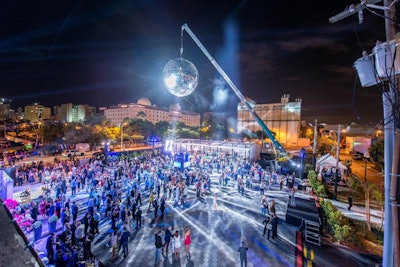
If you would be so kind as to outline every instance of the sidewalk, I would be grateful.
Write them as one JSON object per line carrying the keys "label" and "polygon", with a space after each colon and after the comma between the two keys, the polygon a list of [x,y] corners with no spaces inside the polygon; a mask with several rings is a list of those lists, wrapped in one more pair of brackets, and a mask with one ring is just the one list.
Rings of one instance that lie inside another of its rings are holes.
{"label": "sidewalk", "polygon": [[[348,207],[348,203],[346,202],[324,198],[324,201],[329,201],[345,216],[349,218],[361,221],[366,221],[366,211],[365,206],[361,205],[354,204],[349,212]],[[384,213],[383,211],[372,208],[370,208],[370,217],[371,223],[378,225],[383,224],[382,217],[384,217]],[[295,194],[309,197],[310,195],[299,191]]]}
{"label": "sidewalk", "polygon": [[[333,202],[331,203],[341,211],[343,215],[349,218],[362,221],[366,221],[366,211],[365,206],[357,205],[353,205],[350,211],[348,209],[348,203],[343,202],[334,200],[327,200]],[[382,218],[384,215],[381,210],[374,209],[370,208],[370,219],[371,223],[378,225],[379,225],[384,222]]]}

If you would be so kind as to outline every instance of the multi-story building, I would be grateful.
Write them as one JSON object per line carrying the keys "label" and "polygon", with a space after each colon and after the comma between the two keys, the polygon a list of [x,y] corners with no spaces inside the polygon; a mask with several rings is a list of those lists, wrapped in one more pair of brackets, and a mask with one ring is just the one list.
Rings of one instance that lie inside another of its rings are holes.
{"label": "multi-story building", "polygon": [[[254,110],[263,121],[268,128],[274,133],[277,140],[283,145],[289,146],[292,145],[297,145],[299,140],[301,120],[301,99],[296,99],[295,102],[289,102],[289,95],[283,95],[281,99],[281,103],[262,104],[258,104],[253,101],[248,101]],[[248,110],[244,103],[239,103],[237,110],[237,132],[240,133],[244,131],[256,132],[262,130],[260,126],[252,115]]]}
{"label": "multi-story building", "polygon": [[57,116],[59,117],[62,122],[72,122],[72,121],[73,103],[67,103],[67,104],[63,104],[56,108],[57,112]]}
{"label": "multi-story building", "polygon": [[49,119],[50,119],[51,115],[51,108],[46,107],[42,105],[36,103],[32,105],[25,106],[24,111],[24,119],[30,120],[32,122],[36,122],[40,120]]}
{"label": "multi-story building", "polygon": [[2,98],[0,100],[0,119],[5,119],[9,118],[10,106],[9,100]]}
{"label": "multi-story building", "polygon": [[86,104],[82,105],[74,105],[71,103],[66,103],[68,104],[63,104],[60,106],[55,107],[56,113],[56,114],[60,119],[61,121],[66,122],[82,122],[86,120],[88,116],[93,115],[93,111],[95,114],[95,108],[90,106]]}
{"label": "multi-story building", "polygon": [[224,125],[225,124],[228,117],[228,113],[222,112],[207,112],[203,113],[203,121],[212,121],[216,123]]}
{"label": "multi-story building", "polygon": [[110,121],[114,125],[119,125],[124,119],[129,118],[141,118],[149,121],[154,124],[161,121],[174,122],[182,122],[189,126],[200,127],[200,114],[196,113],[192,113],[181,111],[179,105],[172,105],[167,109],[153,106],[148,98],[140,98],[136,103],[124,104],[120,104],[116,106],[112,106],[108,108],[103,110],[105,118]]}

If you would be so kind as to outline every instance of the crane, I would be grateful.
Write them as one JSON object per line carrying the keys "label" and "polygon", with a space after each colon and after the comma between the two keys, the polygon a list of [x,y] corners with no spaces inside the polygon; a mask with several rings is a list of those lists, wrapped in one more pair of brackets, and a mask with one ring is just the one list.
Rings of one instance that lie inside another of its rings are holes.
{"label": "crane", "polygon": [[[182,39],[185,30],[188,34],[204,54],[219,73],[234,92],[239,99],[245,106],[249,111],[263,131],[271,141],[275,149],[275,154],[278,155],[277,150],[279,153],[279,157],[286,157],[287,153],[283,146],[281,145],[271,131],[264,122],[258,115],[248,101],[243,95],[233,82],[216,61],[210,54],[201,42],[189,27],[186,22],[181,29],[181,37]],[[183,47],[181,42],[181,47],[180,52],[182,57],[183,51]]]}

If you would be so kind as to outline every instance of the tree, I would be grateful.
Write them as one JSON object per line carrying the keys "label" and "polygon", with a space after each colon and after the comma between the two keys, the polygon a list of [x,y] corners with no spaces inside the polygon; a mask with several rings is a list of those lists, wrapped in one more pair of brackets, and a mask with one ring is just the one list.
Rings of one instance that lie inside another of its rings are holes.
{"label": "tree", "polygon": [[[384,197],[382,191],[376,188],[373,188],[372,191],[371,195],[372,199],[376,200],[380,205],[381,209],[381,213],[384,214]],[[382,229],[384,221],[384,216],[381,216],[381,222],[380,229]]]}
{"label": "tree", "polygon": [[104,125],[106,124],[106,120],[104,116],[104,115],[99,114],[95,114],[86,118],[85,124],[92,125]]}
{"label": "tree", "polygon": [[64,132],[64,136],[63,138],[66,142],[70,144],[85,143],[89,142],[93,133],[92,131],[92,127],[85,125],[81,123],[69,123],[65,128]]}
{"label": "tree", "polygon": [[157,123],[156,123],[154,127],[154,132],[156,136],[161,138],[162,137],[167,133],[168,129],[170,129],[171,126],[170,126],[169,122],[165,121],[161,121]]}
{"label": "tree", "polygon": [[94,145],[99,144],[106,139],[106,136],[104,128],[100,125],[94,125],[90,127],[91,131],[91,135],[88,138],[87,143],[88,141],[91,145],[92,146],[96,146]]}
{"label": "tree", "polygon": [[[366,222],[368,231],[371,231],[370,212],[370,202],[371,198],[381,202],[383,198],[381,193],[377,189],[375,184],[369,183],[366,179],[366,177],[362,178],[359,177],[353,174],[351,176],[350,188],[353,193],[359,193],[357,194],[363,193],[364,197],[365,205],[365,210]],[[357,197],[359,196],[361,195],[357,195]],[[383,210],[383,206],[382,204],[382,208]],[[355,196],[354,194],[351,195]]]}
{"label": "tree", "polygon": [[143,119],[147,116],[145,112],[144,111],[140,111],[137,113],[137,117],[141,119]]}
{"label": "tree", "polygon": [[130,136],[143,136],[143,140],[149,137],[153,134],[154,130],[154,126],[150,121],[137,118],[135,118],[133,119],[128,120],[128,126],[124,129],[124,133],[125,133]]}
{"label": "tree", "polygon": [[212,137],[212,121],[210,120],[205,120],[204,122],[203,120],[202,127],[200,129],[201,138],[206,139],[211,139]]}
{"label": "tree", "polygon": [[317,144],[317,150],[322,154],[332,153],[336,147],[335,142],[331,139],[327,137],[321,136],[318,141]]}
{"label": "tree", "polygon": [[384,167],[384,140],[379,140],[371,144],[370,148],[368,150],[369,153],[371,158],[373,159],[375,166],[379,171],[382,171]]}
{"label": "tree", "polygon": [[40,125],[39,130],[39,134],[41,137],[43,141],[43,143],[50,142],[51,142],[62,136],[63,136],[63,128],[64,128],[62,123],[57,121],[45,121]]}
{"label": "tree", "polygon": [[300,128],[300,137],[303,138],[308,138],[309,140],[313,140],[314,136],[314,131],[313,127],[301,125]]}

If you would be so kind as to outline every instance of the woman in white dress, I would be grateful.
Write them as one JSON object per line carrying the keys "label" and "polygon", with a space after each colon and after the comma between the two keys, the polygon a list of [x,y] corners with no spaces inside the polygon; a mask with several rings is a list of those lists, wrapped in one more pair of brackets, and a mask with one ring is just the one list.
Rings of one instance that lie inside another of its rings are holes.
{"label": "woman in white dress", "polygon": [[180,255],[180,250],[181,244],[180,235],[178,230],[176,230],[173,238],[174,240],[173,245],[174,243],[174,250],[175,258],[178,259],[179,259]]}

